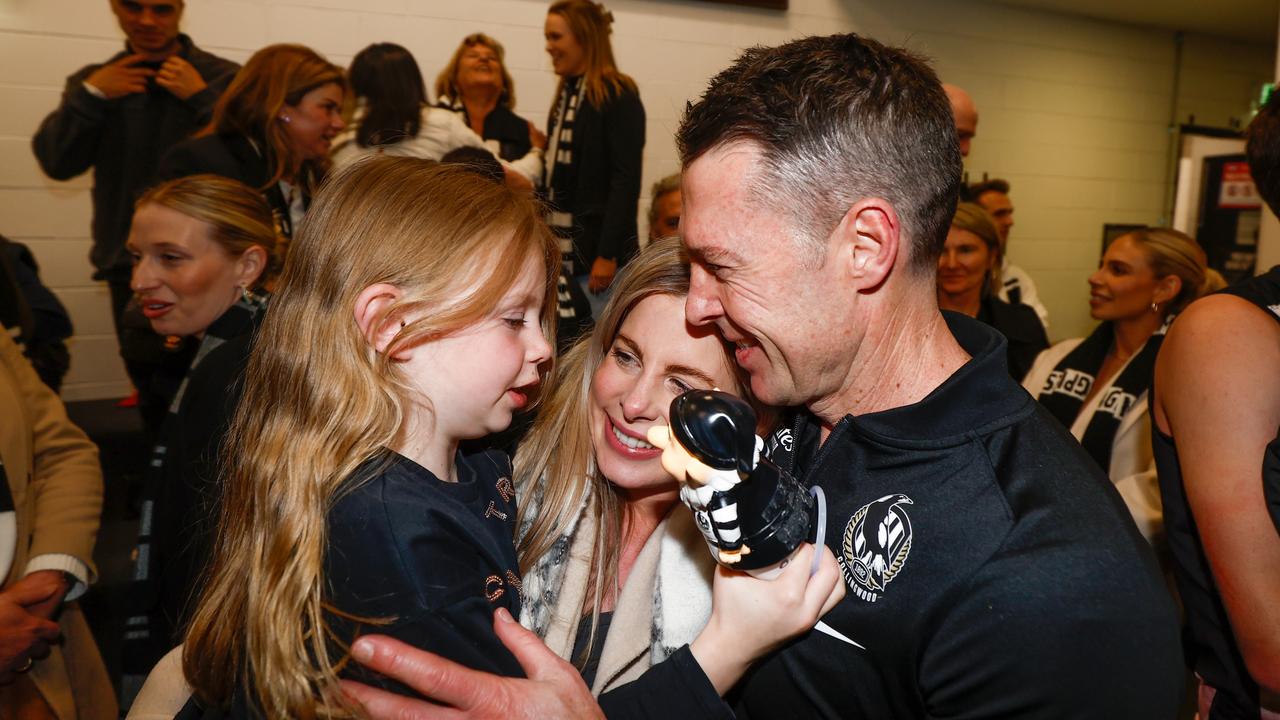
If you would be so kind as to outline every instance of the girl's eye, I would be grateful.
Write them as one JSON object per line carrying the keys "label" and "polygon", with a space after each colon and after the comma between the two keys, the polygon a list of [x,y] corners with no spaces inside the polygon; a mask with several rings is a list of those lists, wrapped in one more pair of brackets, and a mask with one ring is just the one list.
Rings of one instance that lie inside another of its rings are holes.
{"label": "girl's eye", "polygon": [[162,260],[167,263],[175,263],[180,261],[184,259],[182,256],[170,253],[166,253],[161,256]]}
{"label": "girl's eye", "polygon": [[141,259],[140,253],[134,252],[129,252],[129,255],[133,264],[138,264]]}
{"label": "girl's eye", "polygon": [[510,329],[521,329],[527,324],[523,316],[519,316],[517,317],[508,317],[503,319],[503,321]]}
{"label": "girl's eye", "polygon": [[694,389],[693,386],[679,378],[673,376],[670,380],[672,385],[676,390],[677,394],[682,394],[691,390]]}

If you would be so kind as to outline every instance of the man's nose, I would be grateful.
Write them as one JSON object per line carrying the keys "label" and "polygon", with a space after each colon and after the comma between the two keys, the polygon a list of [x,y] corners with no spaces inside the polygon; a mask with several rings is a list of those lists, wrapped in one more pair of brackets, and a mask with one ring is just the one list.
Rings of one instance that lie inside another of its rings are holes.
{"label": "man's nose", "polygon": [[689,324],[697,326],[709,324],[713,322],[724,314],[714,281],[705,270],[695,263],[691,269],[690,291],[686,298],[685,307],[686,320]]}

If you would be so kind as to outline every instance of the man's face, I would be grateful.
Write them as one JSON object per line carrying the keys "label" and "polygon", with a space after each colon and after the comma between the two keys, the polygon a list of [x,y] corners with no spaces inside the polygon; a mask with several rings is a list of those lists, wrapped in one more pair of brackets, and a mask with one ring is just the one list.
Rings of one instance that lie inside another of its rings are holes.
{"label": "man's face", "polygon": [[687,320],[694,325],[713,324],[726,341],[735,344],[735,361],[749,373],[752,392],[765,403],[781,406],[811,405],[837,393],[845,381],[862,332],[841,322],[833,326],[832,317],[847,318],[856,294],[841,273],[842,264],[830,256],[830,241],[826,255],[810,257],[811,251],[796,244],[798,230],[791,218],[761,202],[749,189],[760,163],[758,150],[751,143],[734,143],[712,149],[686,168],[683,178],[682,238],[692,260],[691,285],[685,308]]}
{"label": "man's face", "polygon": [[154,54],[171,50],[179,32],[178,27],[184,6],[182,0],[112,0],[112,9],[134,52]]}
{"label": "man's face", "polygon": [[978,202],[992,217],[997,227],[1002,243],[1007,242],[1009,231],[1014,224],[1013,214],[1014,208],[1007,194],[995,190],[991,190],[981,194],[978,198]]}

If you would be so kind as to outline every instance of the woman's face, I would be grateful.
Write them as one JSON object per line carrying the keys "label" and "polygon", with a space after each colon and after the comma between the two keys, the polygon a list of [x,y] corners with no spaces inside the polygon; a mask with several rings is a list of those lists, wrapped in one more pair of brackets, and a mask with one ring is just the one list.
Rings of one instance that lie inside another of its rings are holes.
{"label": "woman's face", "polygon": [[126,246],[134,260],[131,288],[138,297],[143,313],[155,331],[162,335],[200,335],[237,300],[242,284],[252,284],[261,270],[248,256],[234,257],[211,237],[212,229],[208,224],[165,206],[146,203],[135,212]]}
{"label": "woman's face", "polygon": [[586,55],[585,50],[571,31],[564,17],[555,13],[548,13],[544,28],[545,48],[552,62],[554,72],[561,77],[573,77],[583,75],[586,70]]}
{"label": "woman's face", "polygon": [[943,251],[939,259],[938,272],[938,284],[940,291],[951,296],[957,296],[976,291],[980,293],[983,285],[994,263],[994,257],[984,241],[977,234],[952,226],[949,230]]}
{"label": "woman's face", "polygon": [[677,482],[664,471],[660,463],[661,450],[645,441],[647,430],[656,424],[666,425],[671,400],[687,390],[716,388],[736,392],[738,387],[723,345],[713,328],[689,326],[685,321],[683,296],[651,295],[635,305],[623,323],[608,353],[592,378],[590,396],[592,441],[599,471],[615,485],[631,492],[675,487]]}
{"label": "woman's face", "polygon": [[1091,317],[1098,320],[1109,321],[1133,319],[1151,312],[1151,304],[1162,299],[1156,297],[1159,284],[1146,251],[1130,236],[1122,236],[1111,243],[1104,254],[1098,270],[1089,277]]}
{"label": "woman's face", "polygon": [[456,82],[459,91],[464,97],[471,88],[489,87],[503,88],[501,63],[497,51],[482,43],[476,43],[466,48],[459,59]]}
{"label": "woman's face", "polygon": [[280,116],[290,143],[303,160],[314,160],[326,157],[330,150],[332,141],[345,127],[341,112],[344,98],[344,90],[336,83],[330,83],[316,88],[303,95],[296,105],[286,104],[282,109]]}

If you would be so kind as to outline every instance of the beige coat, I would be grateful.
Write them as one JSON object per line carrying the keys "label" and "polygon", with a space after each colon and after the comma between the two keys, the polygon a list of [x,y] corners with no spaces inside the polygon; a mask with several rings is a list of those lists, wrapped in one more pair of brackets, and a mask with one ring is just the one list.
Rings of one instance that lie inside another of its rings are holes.
{"label": "beige coat", "polygon": [[[0,533],[0,568],[6,569],[3,587],[8,588],[24,575],[29,558],[49,554],[64,554],[78,558],[95,577],[92,555],[102,510],[103,485],[96,447],[67,417],[63,403],[40,380],[7,334],[0,334],[0,453],[15,506],[16,527]],[[94,641],[77,603],[67,603],[59,619],[65,641],[53,647],[50,656],[33,664],[28,676],[60,720],[111,720],[117,716],[116,699]]]}
{"label": "beige coat", "polygon": [[[711,584],[715,563],[687,508],[677,504],[652,534],[640,552],[621,590],[601,656],[592,691],[596,696],[639,678],[652,664],[651,648],[655,631],[661,634],[666,644],[676,647],[692,641],[706,624],[711,611]],[[563,658],[570,659],[579,621],[585,603],[593,551],[594,522],[591,513],[584,513],[574,534],[563,582],[544,640],[549,647]],[[658,595],[670,599],[665,604]]]}

